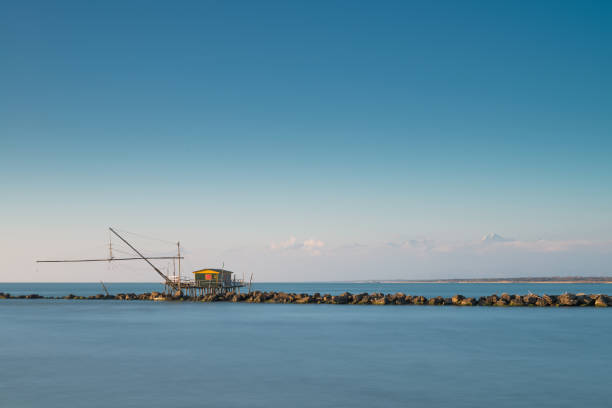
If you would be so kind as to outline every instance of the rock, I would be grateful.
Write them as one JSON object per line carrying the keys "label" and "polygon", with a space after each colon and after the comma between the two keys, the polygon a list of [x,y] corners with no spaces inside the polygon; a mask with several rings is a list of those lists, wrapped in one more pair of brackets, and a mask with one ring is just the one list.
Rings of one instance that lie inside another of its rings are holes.
{"label": "rock", "polygon": [[443,305],[444,303],[444,298],[443,298],[440,296],[437,297],[428,299],[428,304],[430,305]]}
{"label": "rock", "polygon": [[397,293],[394,298],[394,303],[398,305],[405,305],[406,303],[406,299],[405,295],[401,293]]}
{"label": "rock", "polygon": [[423,305],[427,304],[427,298],[423,296],[415,296],[417,297],[413,297],[412,302],[413,304],[418,305]]}
{"label": "rock", "polygon": [[461,305],[461,303],[465,298],[465,297],[459,294],[458,294],[452,297],[452,304],[457,305]]}
{"label": "rock", "polygon": [[367,294],[363,294],[365,295],[362,295],[358,303],[359,304],[369,304],[371,303],[371,299],[369,295]]}
{"label": "rock", "polygon": [[511,299],[509,303],[509,306],[524,306],[525,304],[523,301],[522,297],[518,296],[516,297]]}
{"label": "rock", "polygon": [[476,302],[474,298],[468,298],[461,300],[460,306],[474,306]]}
{"label": "rock", "polygon": [[494,295],[488,296],[487,299],[487,303],[492,305],[499,301],[500,299],[495,293]]}
{"label": "rock", "polygon": [[575,306],[578,304],[578,300],[576,296],[570,293],[566,293],[561,295],[558,298],[558,304],[561,306]]}
{"label": "rock", "polygon": [[332,303],[335,304],[347,304],[349,301],[349,297],[345,295],[347,294],[341,294],[343,295],[332,296]]}
{"label": "rock", "polygon": [[582,294],[579,294],[575,296],[577,296],[578,304],[585,307],[592,306],[594,305],[596,299],[594,299],[590,296]]}
{"label": "rock", "polygon": [[376,305],[384,305],[388,304],[388,299],[384,296],[372,299],[371,300],[371,304]]}
{"label": "rock", "polygon": [[597,307],[607,307],[609,306],[608,303],[603,295],[599,295],[601,296],[597,297],[594,303],[594,306]]}
{"label": "rock", "polygon": [[494,301],[490,299],[492,297],[488,296],[484,296],[479,298],[477,303],[478,303],[479,306],[492,306],[495,302],[496,300]]}
{"label": "rock", "polygon": [[[505,293],[500,296],[496,295],[466,298],[458,294],[449,299],[438,296],[429,299],[423,296],[416,296],[406,295],[400,292],[393,294],[374,293],[370,294],[364,293],[354,295],[348,292],[333,296],[328,294],[322,296],[319,292],[312,295],[306,293],[266,292],[256,291],[242,294],[229,292],[217,294],[209,294],[202,296],[184,296],[181,291],[176,291],[173,296],[158,292],[150,292],[138,294],[133,293],[112,295],[92,295],[87,297],[71,294],[55,299],[106,299],[129,300],[164,300],[218,302],[281,303],[289,304],[293,303],[302,304],[312,303],[339,304],[364,304],[387,305],[391,304],[402,305],[406,304],[425,305],[492,306],[536,306],[540,307],[559,306],[590,306],[605,307],[612,306],[612,298],[603,294],[576,294],[566,293],[558,296],[552,295],[545,295],[539,296],[534,294],[522,295],[510,295]],[[18,299],[44,299],[46,297],[36,294],[14,296]],[[0,299],[6,299],[11,298],[11,294],[0,292]]]}

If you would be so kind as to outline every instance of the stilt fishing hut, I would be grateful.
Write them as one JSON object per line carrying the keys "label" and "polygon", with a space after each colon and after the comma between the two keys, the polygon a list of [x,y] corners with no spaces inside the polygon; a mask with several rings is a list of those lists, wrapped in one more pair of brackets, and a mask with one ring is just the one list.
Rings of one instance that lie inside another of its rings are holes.
{"label": "stilt fishing hut", "polygon": [[[207,294],[217,294],[234,293],[239,292],[241,288],[245,286],[244,281],[233,276],[233,272],[224,269],[224,267],[220,269],[209,268],[197,270],[193,272],[194,278],[183,278],[181,275],[181,261],[180,242],[177,243],[177,256],[151,257],[145,256],[112,228],[108,228],[110,232],[115,235],[124,243],[138,255],[138,257],[129,257],[117,258],[113,256],[112,244],[109,240],[109,258],[101,259],[54,260],[40,260],[36,262],[84,262],[115,261],[143,260],[149,264],[163,280],[164,286],[164,292],[171,295],[180,295],[199,296]],[[150,261],[160,259],[170,259],[178,261],[178,275],[171,276],[164,273]]]}
{"label": "stilt fishing hut", "polygon": [[[199,270],[193,272],[193,279],[181,279],[181,289],[186,294],[192,296],[201,296],[207,294],[217,294],[234,293],[239,292],[240,288],[245,286],[243,280],[236,279],[233,272],[223,269],[208,268]],[[166,286],[167,292],[176,288]]]}

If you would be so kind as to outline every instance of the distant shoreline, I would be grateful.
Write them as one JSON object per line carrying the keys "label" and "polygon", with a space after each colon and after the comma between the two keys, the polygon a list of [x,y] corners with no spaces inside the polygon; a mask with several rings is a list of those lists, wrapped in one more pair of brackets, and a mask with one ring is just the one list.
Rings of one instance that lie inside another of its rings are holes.
{"label": "distant shoreline", "polygon": [[612,284],[612,278],[608,277],[579,277],[561,278],[557,277],[553,278],[539,278],[512,278],[486,279],[448,279],[426,280],[379,280],[355,281],[352,283],[368,283],[373,284],[377,283],[388,284],[423,284],[440,283],[473,284],[485,284],[489,283],[502,284],[531,283],[540,284],[572,284],[587,283],[608,284]]}
{"label": "distant shoreline", "polygon": [[[473,278],[417,280],[393,279],[367,280],[335,281],[255,281],[254,284],[444,284],[448,283],[457,284],[513,284],[522,283],[545,284],[612,284],[612,277],[518,277],[514,278]],[[9,281],[0,283],[0,285],[5,284],[99,284],[99,281],[82,281],[78,282],[66,281]],[[160,282],[150,281],[104,281],[108,284],[157,284]]]}

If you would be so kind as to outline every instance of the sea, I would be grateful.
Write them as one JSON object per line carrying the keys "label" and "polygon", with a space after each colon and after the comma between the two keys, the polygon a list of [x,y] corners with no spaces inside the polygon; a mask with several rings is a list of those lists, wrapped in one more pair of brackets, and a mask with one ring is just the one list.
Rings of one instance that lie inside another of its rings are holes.
{"label": "sea", "polygon": [[[539,407],[612,406],[612,308],[520,308],[425,306],[322,305],[120,301],[108,300],[8,300],[0,300],[0,407],[236,407],[494,407],[535,406]],[[477,283],[450,284],[256,283],[252,289],[304,293],[381,292],[433,296],[510,294],[612,293],[612,284],[511,284]],[[100,283],[0,283],[0,291],[15,295],[35,293],[47,296],[102,294]],[[106,283],[110,293],[141,293],[161,289],[157,283]]]}

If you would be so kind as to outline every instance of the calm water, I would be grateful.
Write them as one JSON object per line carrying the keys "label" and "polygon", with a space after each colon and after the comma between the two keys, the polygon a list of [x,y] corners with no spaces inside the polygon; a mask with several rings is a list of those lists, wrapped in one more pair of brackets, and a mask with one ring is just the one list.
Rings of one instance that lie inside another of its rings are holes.
{"label": "calm water", "polygon": [[[612,399],[610,380],[612,373],[612,309],[578,308],[474,308],[411,306],[371,306],[137,302],[101,301],[0,300],[0,407],[53,407],[76,406],[99,407],[166,407],[170,406],[239,407],[370,407],[444,406],[463,407],[492,406],[500,407],[531,406],[548,407],[609,406]],[[505,285],[499,290],[464,284],[453,287],[442,285],[414,286],[421,291],[401,290],[425,295],[450,293],[487,294],[497,291],[519,292],[523,285]],[[579,290],[569,285],[544,285],[547,289],[539,292],[607,292],[608,285],[590,286]],[[47,284],[30,285],[25,291],[46,294],[87,293]],[[295,283],[295,290],[280,284],[269,289],[302,292],[313,291]],[[14,285],[0,284],[0,291],[18,294]],[[111,291],[144,291],[137,286],[129,290],[110,284]],[[338,289],[329,285],[319,292],[333,292]],[[356,293],[376,289],[348,289]],[[397,292],[395,285],[387,290],[376,291]],[[533,284],[526,290],[537,291]]]}
{"label": "calm water", "polygon": [[[458,284],[454,283],[442,284],[387,284],[365,283],[254,283],[252,289],[266,291],[279,291],[299,293],[328,293],[334,295],[348,291],[352,293],[374,292],[389,293],[401,292],[413,295],[422,295],[427,297],[438,296],[450,297],[458,293],[468,297],[484,296],[496,293],[525,294],[530,292],[538,294],[561,294],[565,292],[578,293],[603,293],[612,295],[612,284],[533,284],[529,283],[511,284]],[[32,293],[48,296],[64,296],[71,293],[77,295],[88,296],[103,293],[102,286],[98,283],[0,283],[0,292],[6,292],[16,295],[26,295]],[[104,283],[112,294],[123,293],[140,293],[163,290],[163,286],[158,283]]]}

